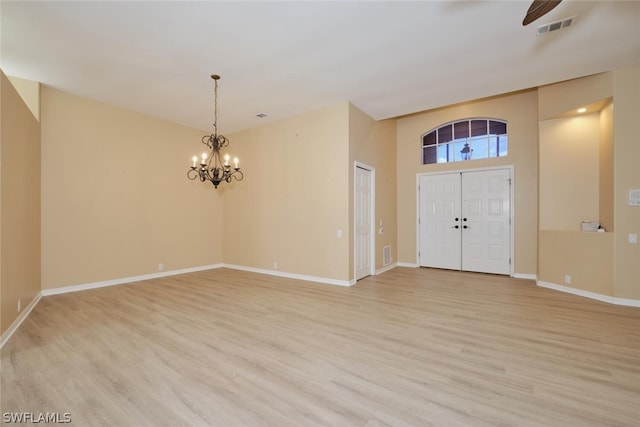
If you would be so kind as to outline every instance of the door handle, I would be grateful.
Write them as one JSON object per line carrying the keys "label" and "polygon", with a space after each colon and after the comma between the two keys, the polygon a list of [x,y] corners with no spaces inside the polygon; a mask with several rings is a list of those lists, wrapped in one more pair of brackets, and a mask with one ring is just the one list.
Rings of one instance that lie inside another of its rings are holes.
{"label": "door handle", "polygon": [[459,229],[459,225],[456,225],[450,228]]}
{"label": "door handle", "polygon": [[465,226],[464,224],[463,229],[466,229],[471,228],[469,227],[466,225]]}
{"label": "door handle", "polygon": [[456,222],[459,221],[459,218],[456,217],[455,220]]}

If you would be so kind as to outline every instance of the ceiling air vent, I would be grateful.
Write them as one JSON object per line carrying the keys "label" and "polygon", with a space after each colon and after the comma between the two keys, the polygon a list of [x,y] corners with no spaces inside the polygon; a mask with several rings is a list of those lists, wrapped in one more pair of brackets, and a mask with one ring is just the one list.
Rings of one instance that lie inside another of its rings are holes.
{"label": "ceiling air vent", "polygon": [[571,26],[577,16],[574,16],[542,25],[537,27],[537,35],[540,36],[545,35],[551,32],[566,28]]}

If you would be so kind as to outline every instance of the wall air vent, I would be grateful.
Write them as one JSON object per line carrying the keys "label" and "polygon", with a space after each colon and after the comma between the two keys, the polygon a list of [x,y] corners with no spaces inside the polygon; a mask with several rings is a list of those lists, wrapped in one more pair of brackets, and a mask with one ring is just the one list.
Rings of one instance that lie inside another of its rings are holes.
{"label": "wall air vent", "polygon": [[537,27],[537,35],[540,36],[545,35],[551,32],[566,28],[572,26],[576,17],[575,14],[574,16],[542,25]]}
{"label": "wall air vent", "polygon": [[391,246],[384,246],[383,249],[383,266],[387,266],[387,265],[391,264],[392,260],[391,255]]}

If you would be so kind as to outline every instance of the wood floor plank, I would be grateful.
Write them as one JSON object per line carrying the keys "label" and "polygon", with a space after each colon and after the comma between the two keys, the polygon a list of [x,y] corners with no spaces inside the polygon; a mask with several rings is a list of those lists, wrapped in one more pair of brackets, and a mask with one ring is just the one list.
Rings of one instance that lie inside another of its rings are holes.
{"label": "wood floor plank", "polygon": [[640,426],[640,308],[615,306],[534,286],[533,282],[500,276],[428,269],[396,268],[347,288],[224,269],[213,270],[43,298],[1,351],[0,412],[69,412],[75,426],[494,426]]}

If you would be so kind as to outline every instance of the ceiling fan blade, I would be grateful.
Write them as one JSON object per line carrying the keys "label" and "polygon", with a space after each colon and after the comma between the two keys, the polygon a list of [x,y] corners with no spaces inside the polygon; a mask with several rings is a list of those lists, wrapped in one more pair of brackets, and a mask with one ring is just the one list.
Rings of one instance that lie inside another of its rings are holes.
{"label": "ceiling fan blade", "polygon": [[531,5],[528,10],[522,23],[523,26],[525,26],[536,20],[549,12],[561,3],[562,0],[535,0]]}

